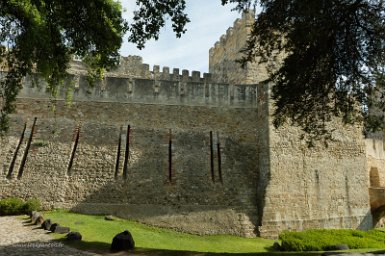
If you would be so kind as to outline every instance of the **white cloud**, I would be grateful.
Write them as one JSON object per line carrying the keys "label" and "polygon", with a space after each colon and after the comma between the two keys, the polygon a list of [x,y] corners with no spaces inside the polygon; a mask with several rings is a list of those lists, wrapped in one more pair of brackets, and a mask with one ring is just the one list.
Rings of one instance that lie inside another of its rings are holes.
{"label": "white cloud", "polygon": [[[140,52],[135,45],[128,43],[126,38],[120,53],[125,56],[130,55],[138,55],[143,57],[144,63],[148,63],[151,66],[155,65],[166,66],[174,68],[193,70],[204,72],[208,72],[208,54],[209,50],[219,39],[222,34],[226,33],[227,28],[233,25],[234,20],[242,15],[232,10],[233,6],[221,6],[220,0],[187,0],[187,12],[191,21],[187,26],[187,31],[180,39],[176,39],[169,25],[163,28],[158,42],[153,40],[147,43],[145,49]],[[135,0],[124,0],[122,3],[123,7],[127,9],[127,13],[124,14],[126,19],[132,17],[132,11],[135,10]]]}

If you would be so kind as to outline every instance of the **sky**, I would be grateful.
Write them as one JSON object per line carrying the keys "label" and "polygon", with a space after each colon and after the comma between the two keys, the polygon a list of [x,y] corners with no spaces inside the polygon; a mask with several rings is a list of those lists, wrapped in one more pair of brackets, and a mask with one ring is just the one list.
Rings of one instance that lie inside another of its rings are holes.
{"label": "sky", "polygon": [[[120,52],[122,56],[134,55],[140,55],[143,59],[143,63],[149,64],[151,70],[154,65],[160,65],[161,69],[166,66],[172,70],[173,68],[186,69],[192,71],[208,72],[209,50],[219,39],[222,34],[225,34],[227,29],[232,26],[235,20],[242,15],[236,11],[230,11],[235,5],[230,5],[222,6],[220,0],[187,0],[187,13],[191,21],[187,26],[187,31],[181,38],[177,39],[171,28],[171,22],[166,23],[166,27],[161,30],[159,41],[152,40],[147,42],[144,50],[138,50],[134,44],[128,43],[126,37]],[[120,0],[126,11],[123,16],[128,20],[133,17],[132,13],[136,6],[134,0]]]}

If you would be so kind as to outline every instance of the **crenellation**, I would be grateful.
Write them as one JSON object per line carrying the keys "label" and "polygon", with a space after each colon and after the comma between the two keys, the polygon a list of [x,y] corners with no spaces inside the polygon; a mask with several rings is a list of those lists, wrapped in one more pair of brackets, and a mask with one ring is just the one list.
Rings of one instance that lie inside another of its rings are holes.
{"label": "crenellation", "polygon": [[153,73],[154,75],[158,75],[160,72],[160,66],[158,65],[154,65],[153,69]]}
{"label": "crenellation", "polygon": [[182,69],[182,76],[181,80],[182,82],[186,82],[190,81],[189,70],[184,69],[183,71]]}
{"label": "crenellation", "polygon": [[139,75],[139,77],[144,77],[149,78],[151,77],[150,66],[149,64],[142,64],[141,67]]}
{"label": "crenellation", "polygon": [[237,18],[239,19],[236,19],[233,25],[234,30],[238,31],[238,30],[242,28],[242,23],[243,25],[242,20],[243,19]]}
{"label": "crenellation", "polygon": [[204,83],[206,83],[206,84],[211,82],[212,76],[212,74],[208,73],[204,73],[203,75]]}
{"label": "crenellation", "polygon": [[192,82],[201,82],[201,75],[199,71],[192,71]]}
{"label": "crenellation", "polygon": [[232,36],[234,32],[234,28],[233,27],[229,27],[226,32],[226,37],[228,38]]}
{"label": "crenellation", "polygon": [[219,41],[221,45],[225,45],[225,44],[227,40],[227,39],[226,35],[222,35],[220,38],[220,41]]}
{"label": "crenellation", "polygon": [[163,74],[165,75],[169,75],[170,73],[170,68],[166,66],[164,66],[163,69]]}
{"label": "crenellation", "polygon": [[179,71],[180,73],[179,68],[173,68],[173,75],[174,81],[179,81]]}
{"label": "crenellation", "polygon": [[[177,74],[177,81],[174,75],[170,75],[169,80],[164,80],[164,73],[158,73],[158,79],[155,77],[150,79],[142,78],[128,77],[106,76],[104,80],[96,83],[91,87],[85,75],[71,75],[65,83],[65,87],[60,91],[55,100],[65,100],[72,99],[74,102],[83,101],[141,103],[163,105],[185,104],[195,106],[215,106],[224,105],[229,107],[256,108],[255,85],[232,85],[230,86],[225,83],[218,83],[210,73],[204,73],[202,79],[199,71],[193,71],[190,77],[189,70],[183,70],[181,75]],[[44,84],[38,87],[31,82],[34,78],[29,77],[19,94],[19,98],[30,98],[47,99],[53,97],[45,89]],[[234,95],[232,91],[234,86],[243,92]]]}
{"label": "crenellation", "polygon": [[245,24],[249,26],[253,24],[255,19],[255,11],[253,10],[247,10],[249,11],[244,11],[242,14],[242,21],[246,23]]}
{"label": "crenellation", "polygon": [[220,42],[217,42],[210,51],[209,58],[209,72],[214,74],[219,78],[221,82],[237,84],[253,84],[263,82],[268,76],[267,66],[273,67],[273,64],[279,65],[282,60],[282,56],[276,56],[266,64],[260,64],[258,56],[253,62],[247,62],[243,68],[239,61],[243,55],[242,51],[247,45],[250,33],[251,33],[255,15],[253,11],[243,13],[242,18],[235,21],[234,23],[234,27],[229,28],[226,32],[226,34],[222,36]]}
{"label": "crenellation", "polygon": [[163,67],[163,69],[161,79],[164,80],[173,80],[173,78],[171,76],[170,72],[170,68],[168,67]]}

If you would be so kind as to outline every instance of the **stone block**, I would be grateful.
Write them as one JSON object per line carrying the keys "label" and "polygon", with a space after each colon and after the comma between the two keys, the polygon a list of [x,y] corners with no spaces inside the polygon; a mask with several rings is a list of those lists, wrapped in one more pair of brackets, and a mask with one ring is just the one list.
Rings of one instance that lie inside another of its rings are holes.
{"label": "stone block", "polygon": [[50,230],[51,224],[51,220],[49,219],[45,220],[41,225],[41,227],[45,230]]}
{"label": "stone block", "polygon": [[31,216],[31,220],[32,224],[36,224],[39,217],[42,217],[42,214],[36,211],[32,212]]}
{"label": "stone block", "polygon": [[131,234],[128,230],[125,230],[125,231],[116,235],[113,239],[111,246],[111,251],[116,252],[120,251],[133,250],[135,247],[135,243],[133,238]]}
{"label": "stone block", "polygon": [[65,234],[70,232],[70,228],[69,227],[65,227],[58,225],[57,225],[52,229],[50,230],[54,233],[63,234]]}
{"label": "stone block", "polygon": [[70,241],[78,241],[82,240],[82,235],[78,232],[70,232],[66,235],[66,239]]}

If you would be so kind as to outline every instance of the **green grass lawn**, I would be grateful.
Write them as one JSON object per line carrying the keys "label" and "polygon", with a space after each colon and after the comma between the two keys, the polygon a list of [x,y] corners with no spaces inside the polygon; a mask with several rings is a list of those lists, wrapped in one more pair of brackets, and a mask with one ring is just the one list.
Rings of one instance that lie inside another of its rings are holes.
{"label": "green grass lawn", "polygon": [[[113,237],[117,234],[126,230],[130,231],[135,241],[135,255],[172,256],[243,255],[241,256],[254,255],[321,255],[324,251],[294,252],[281,252],[273,251],[272,248],[274,241],[260,238],[246,238],[227,235],[220,235],[202,236],[194,235],[178,232],[168,229],[152,227],[132,221],[120,219],[109,221],[105,220],[104,216],[77,214],[62,210],[58,210],[43,213],[46,219],[51,219],[52,223],[58,223],[63,226],[71,227],[71,231],[77,231],[81,233],[83,237],[82,241],[66,241],[63,235],[57,234],[53,234],[56,238],[65,243],[80,249],[101,253],[108,253]],[[352,248],[360,248],[351,245],[360,245],[364,244],[367,248],[353,249],[347,251],[352,252],[361,252],[384,253],[385,232],[380,230],[375,230],[367,232],[350,230],[313,230],[309,231],[284,233],[282,237],[286,242],[290,243],[293,247],[297,246],[309,246],[333,244],[347,243]]]}
{"label": "green grass lawn", "polygon": [[[83,237],[82,242],[76,245],[84,249],[95,248],[98,250],[108,250],[114,236],[118,233],[129,230],[133,236],[136,247],[141,248],[163,250],[192,251],[196,252],[229,253],[246,253],[267,252],[271,250],[274,241],[260,238],[246,238],[227,235],[220,235],[202,236],[194,235],[178,232],[172,230],[153,227],[127,220],[119,219],[112,221],[103,220],[105,216],[76,214],[60,210],[56,211],[44,212],[45,219],[51,219],[52,223],[58,222],[61,226],[67,226],[71,228],[71,231],[77,231],[81,233]],[[59,238],[64,236],[54,234]]]}

